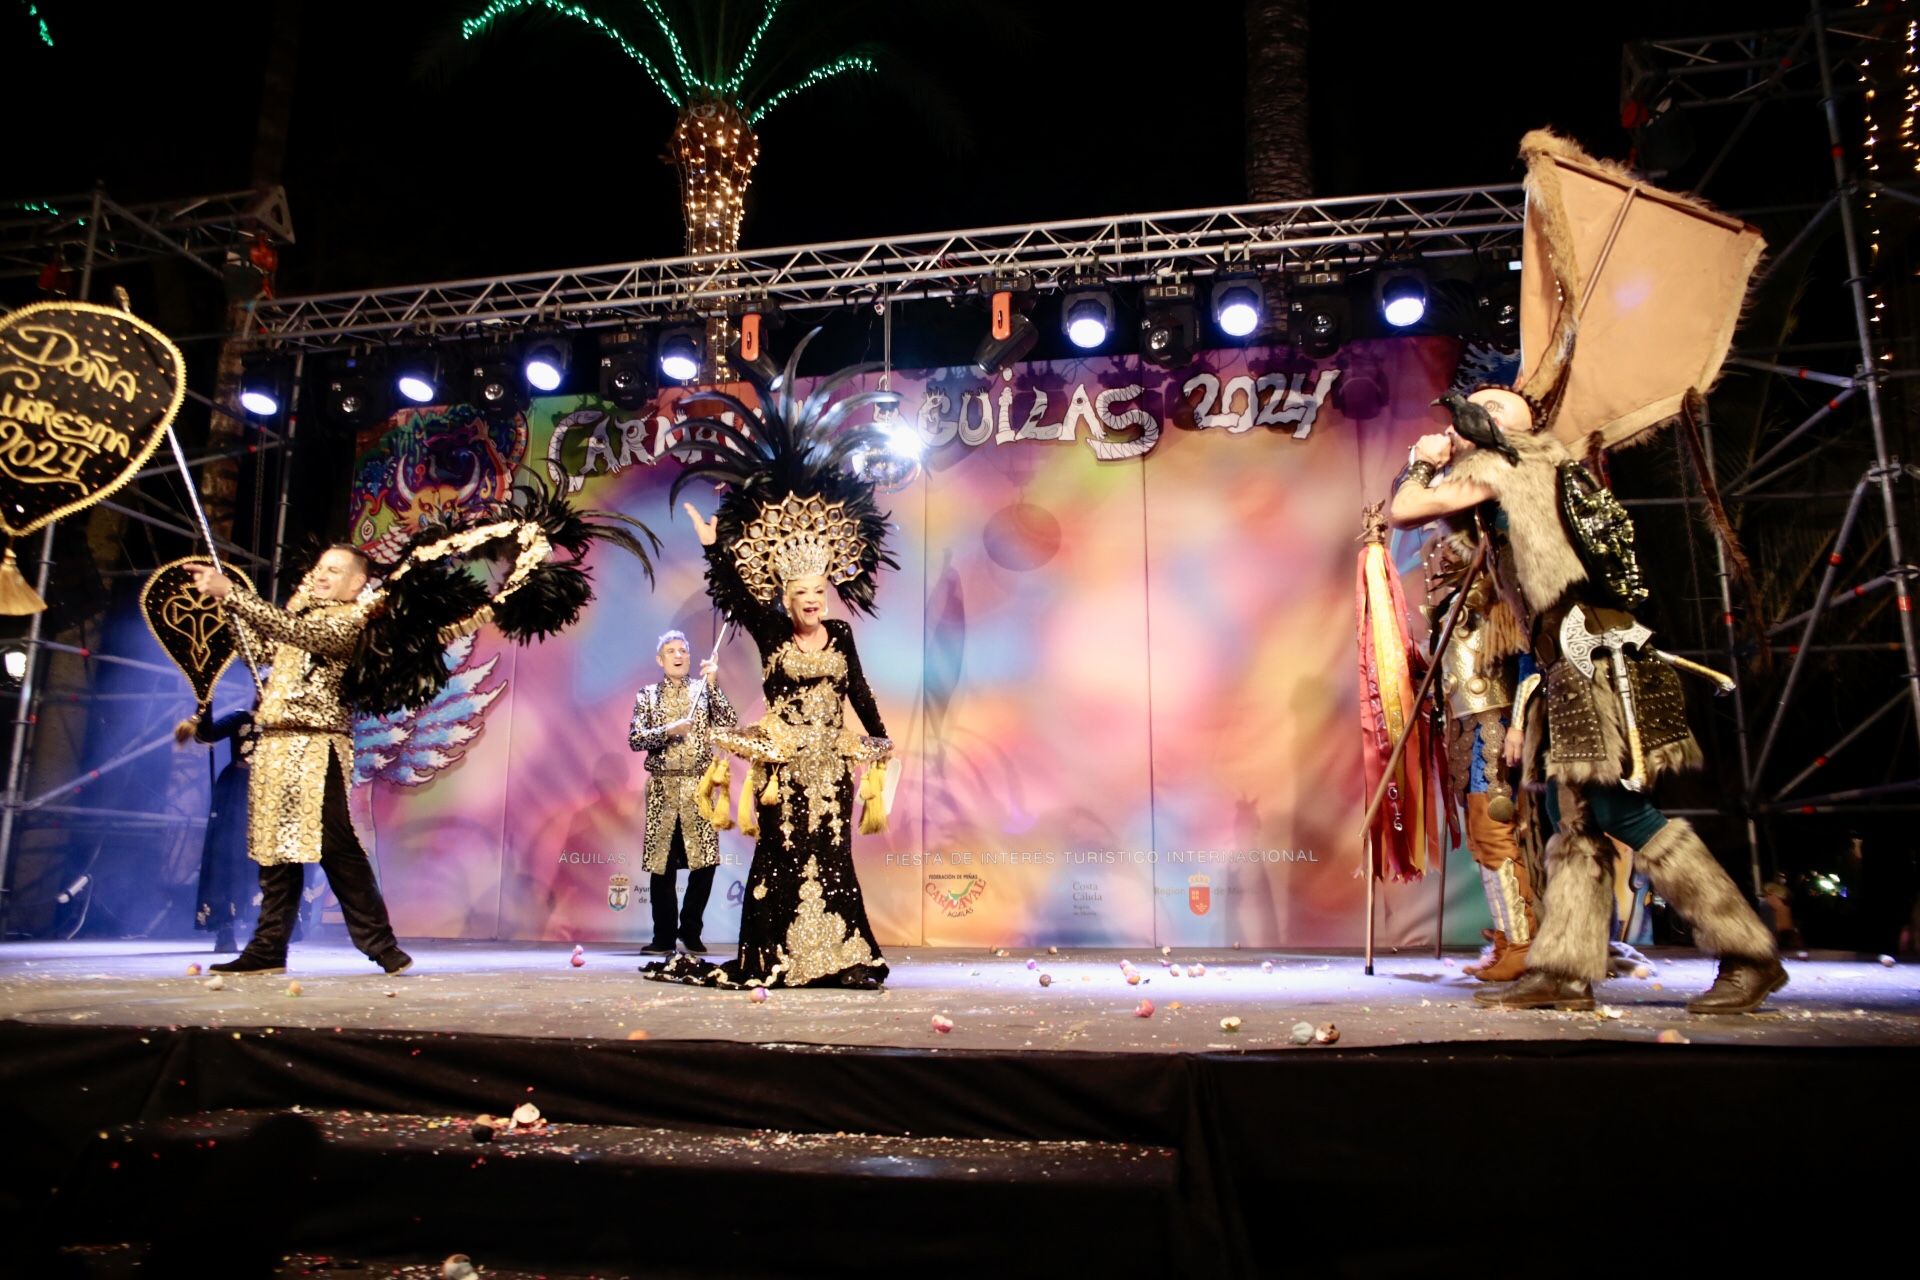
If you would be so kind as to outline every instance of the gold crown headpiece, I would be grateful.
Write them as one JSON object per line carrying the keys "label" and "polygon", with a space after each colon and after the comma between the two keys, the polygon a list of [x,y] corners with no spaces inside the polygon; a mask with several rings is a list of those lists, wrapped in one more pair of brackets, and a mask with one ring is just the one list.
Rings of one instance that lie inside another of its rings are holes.
{"label": "gold crown headpiece", "polygon": [[777,598],[786,583],[801,577],[823,575],[836,586],[860,576],[865,545],[857,519],[847,513],[844,502],[794,495],[764,508],[746,528],[731,550],[743,583],[755,599],[768,604]]}

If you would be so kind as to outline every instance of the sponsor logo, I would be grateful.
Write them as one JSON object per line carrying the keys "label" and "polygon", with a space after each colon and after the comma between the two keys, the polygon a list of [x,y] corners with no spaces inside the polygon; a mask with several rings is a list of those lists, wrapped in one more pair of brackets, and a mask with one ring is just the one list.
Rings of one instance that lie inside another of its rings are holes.
{"label": "sponsor logo", "polygon": [[629,904],[631,889],[631,878],[622,872],[611,876],[608,887],[608,904],[611,909],[617,911],[625,910]]}
{"label": "sponsor logo", "polygon": [[987,883],[981,876],[960,873],[930,875],[925,886],[925,893],[951,919],[973,914],[975,903],[985,894]]}
{"label": "sponsor logo", "polygon": [[614,855],[577,851],[564,851],[557,856],[557,863],[564,865],[594,865],[625,866],[629,862],[625,854]]}
{"label": "sponsor logo", "polygon": [[1192,915],[1203,916],[1208,913],[1211,903],[1211,893],[1210,878],[1204,874],[1196,874],[1188,877],[1188,904]]}

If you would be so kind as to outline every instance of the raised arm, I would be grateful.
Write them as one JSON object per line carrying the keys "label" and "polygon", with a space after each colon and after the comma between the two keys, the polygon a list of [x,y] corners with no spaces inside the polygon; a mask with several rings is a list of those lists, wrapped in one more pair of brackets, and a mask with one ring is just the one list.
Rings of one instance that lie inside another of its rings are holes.
{"label": "raised arm", "polygon": [[868,736],[883,738],[888,736],[879,709],[864,675],[855,645],[851,627],[844,620],[830,619],[824,624],[834,631],[836,641],[846,660],[848,685],[847,695]]}
{"label": "raised arm", "polygon": [[357,603],[327,607],[298,615],[276,607],[236,584],[222,602],[229,614],[238,619],[255,635],[269,640],[292,645],[314,655],[330,658],[345,658],[352,653],[355,642],[366,623],[370,606]]}
{"label": "raised arm", "polygon": [[1419,439],[1413,449],[1414,459],[1392,497],[1387,513],[1389,523],[1398,529],[1416,526],[1446,515],[1471,509],[1497,496],[1491,489],[1476,481],[1449,479],[1430,485],[1439,469],[1451,459],[1452,443],[1446,434],[1430,434]]}
{"label": "raised arm", "polygon": [[704,518],[691,502],[682,505],[693,522],[708,564],[707,585],[709,597],[724,615],[742,625],[755,640],[764,659],[783,643],[791,634],[791,625],[781,611],[754,598],[742,580],[729,550],[719,545],[716,521]]}

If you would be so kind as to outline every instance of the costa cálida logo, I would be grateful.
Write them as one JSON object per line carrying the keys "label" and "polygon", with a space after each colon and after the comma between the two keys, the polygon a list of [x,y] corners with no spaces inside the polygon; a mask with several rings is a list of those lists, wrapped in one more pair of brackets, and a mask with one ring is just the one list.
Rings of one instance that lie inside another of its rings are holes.
{"label": "costa c\u00e1lida logo", "polygon": [[1193,874],[1188,881],[1188,902],[1191,913],[1197,916],[1205,916],[1210,909],[1211,899],[1210,877],[1205,874]]}
{"label": "costa c\u00e1lida logo", "polygon": [[626,909],[629,904],[631,889],[631,877],[624,873],[617,873],[610,878],[608,889],[608,905],[612,910],[619,911]]}
{"label": "costa c\u00e1lida logo", "polygon": [[986,881],[979,876],[963,873],[946,873],[929,876],[925,888],[925,893],[950,918],[957,918],[972,914],[976,902],[986,893]]}

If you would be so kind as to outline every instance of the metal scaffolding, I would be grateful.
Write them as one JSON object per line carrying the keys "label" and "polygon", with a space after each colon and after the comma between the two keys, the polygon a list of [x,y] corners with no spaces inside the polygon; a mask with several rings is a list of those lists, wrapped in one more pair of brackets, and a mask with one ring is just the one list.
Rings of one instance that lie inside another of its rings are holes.
{"label": "metal scaffolding", "polygon": [[[1808,104],[1820,111],[1826,155],[1804,157],[1808,164],[1825,163],[1832,191],[1773,254],[1762,281],[1837,220],[1850,329],[1842,341],[1804,343],[1798,350],[1851,358],[1851,368],[1828,370],[1760,358],[1778,350],[1736,354],[1729,366],[1828,389],[1825,399],[1721,487],[1730,510],[1787,497],[1846,502],[1806,608],[1769,626],[1769,634],[1790,638],[1787,667],[1771,707],[1754,708],[1745,682],[1732,696],[1741,794],[1720,812],[1744,821],[1754,893],[1763,887],[1760,820],[1791,814],[1883,811],[1889,806],[1871,803],[1920,789],[1920,778],[1802,798],[1792,794],[1840,753],[1904,704],[1913,714],[1916,735],[1920,735],[1920,650],[1911,608],[1915,569],[1907,558],[1898,483],[1910,474],[1890,448],[1884,395],[1891,384],[1915,375],[1876,352],[1868,302],[1867,239],[1860,226],[1862,201],[1871,195],[1920,204],[1911,188],[1890,186],[1854,173],[1839,110],[1844,91],[1836,78],[1866,52],[1886,43],[1874,26],[1886,16],[1877,9],[1823,11],[1816,3],[1799,26],[1629,45],[1623,59],[1623,83],[1630,98],[1663,97],[1673,111],[1744,107],[1695,184],[1696,191],[1715,178],[1761,111],[1781,102]],[[1813,652],[1899,653],[1901,689],[1817,754],[1769,773]],[[1865,432],[1874,458],[1849,491],[1782,495],[1771,487],[1839,438]],[[1894,591],[1897,643],[1817,644],[1821,624],[1838,605],[1890,588]],[[1715,577],[1725,644],[1720,654],[1738,670],[1744,664],[1725,545],[1715,541]],[[1862,522],[1877,506],[1885,570],[1849,589],[1839,585],[1850,554],[1864,560]],[[1769,163],[1783,169],[1794,157],[1775,151]],[[1707,434],[1706,465],[1713,468],[1712,436]],[[1691,492],[1683,501],[1698,506],[1705,499]]]}
{"label": "metal scaffolding", "polygon": [[[105,272],[170,259],[187,261],[224,286],[226,265],[262,239],[285,244],[294,238],[284,193],[278,187],[145,204],[121,204],[100,188],[82,196],[13,201],[0,221],[0,281],[39,276],[43,288],[58,287],[80,301],[97,296]],[[12,704],[4,790],[0,795],[0,937],[12,905],[14,853],[24,819],[53,816],[65,823],[101,821],[121,826],[132,820],[167,829],[203,825],[204,817],[171,812],[134,813],[111,807],[55,803],[80,788],[171,741],[171,734],[117,750],[99,764],[36,795],[24,794],[37,726],[49,701],[147,700],[151,694],[102,694],[92,690],[50,698],[45,687],[49,655],[77,657],[94,674],[103,666],[139,669],[174,682],[178,673],[167,667],[52,639],[46,635],[46,613],[29,615],[24,636],[7,643],[25,649],[25,665]],[[177,464],[155,461],[99,507],[143,527],[197,543],[196,521]],[[271,579],[284,529],[286,458],[292,421],[279,433],[248,422],[246,443],[236,448],[203,450],[185,462],[191,471],[219,461],[254,457],[256,493],[268,482],[268,458],[278,458],[272,482],[283,508],[268,545],[247,548],[222,540],[220,552]],[[47,599],[54,555],[55,525],[47,525],[34,545],[38,556],[21,555],[40,595]],[[209,392],[189,387],[189,401],[211,414],[232,413]],[[102,577],[146,577],[158,564],[135,563],[131,568],[107,570]],[[139,561],[130,538],[121,544],[130,561]]]}

